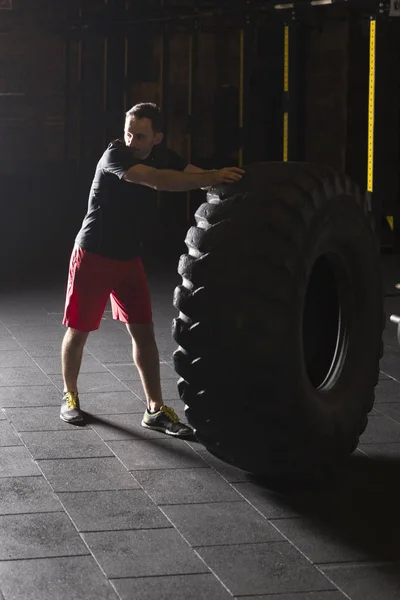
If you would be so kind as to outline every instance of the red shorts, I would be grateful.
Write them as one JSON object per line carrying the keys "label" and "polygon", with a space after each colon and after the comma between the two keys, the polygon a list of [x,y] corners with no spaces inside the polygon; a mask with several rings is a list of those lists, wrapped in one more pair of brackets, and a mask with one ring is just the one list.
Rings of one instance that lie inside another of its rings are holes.
{"label": "red shorts", "polygon": [[109,298],[111,302],[113,318],[125,323],[136,324],[152,324],[152,318],[151,301],[147,279],[142,262],[140,258],[124,261],[107,258],[86,251],[75,244],[70,261],[68,283],[64,316],[62,323],[66,326],[81,331],[91,331],[98,330]]}

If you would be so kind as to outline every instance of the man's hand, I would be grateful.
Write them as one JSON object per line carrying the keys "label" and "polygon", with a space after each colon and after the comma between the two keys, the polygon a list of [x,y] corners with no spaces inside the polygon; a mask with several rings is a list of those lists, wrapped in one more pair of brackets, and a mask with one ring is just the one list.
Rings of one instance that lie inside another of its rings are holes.
{"label": "man's hand", "polygon": [[228,167],[212,172],[215,179],[215,182],[211,185],[217,185],[233,183],[240,181],[245,173],[243,169],[236,167]]}
{"label": "man's hand", "polygon": [[205,172],[207,180],[206,185],[202,185],[202,189],[206,191],[215,186],[223,184],[235,183],[241,180],[245,172],[243,169],[236,167],[231,167],[218,170]]}

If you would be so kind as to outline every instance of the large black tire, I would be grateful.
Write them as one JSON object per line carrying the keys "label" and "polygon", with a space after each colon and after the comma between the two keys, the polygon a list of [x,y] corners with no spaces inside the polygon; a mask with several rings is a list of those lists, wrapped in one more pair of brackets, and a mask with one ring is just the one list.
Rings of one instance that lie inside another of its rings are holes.
{"label": "large black tire", "polygon": [[178,269],[183,284],[175,289],[174,304],[180,314],[173,324],[173,336],[179,347],[174,354],[175,371],[181,376],[177,387],[186,406],[187,417],[199,440],[210,452],[228,462],[253,473],[287,477],[319,474],[335,467],[355,450],[373,404],[382,350],[383,296],[379,256],[372,220],[365,198],[350,180],[325,167],[296,163],[266,163],[249,166],[241,183],[214,189],[196,212],[197,226],[190,229],[185,240],[189,253],[181,257]]}

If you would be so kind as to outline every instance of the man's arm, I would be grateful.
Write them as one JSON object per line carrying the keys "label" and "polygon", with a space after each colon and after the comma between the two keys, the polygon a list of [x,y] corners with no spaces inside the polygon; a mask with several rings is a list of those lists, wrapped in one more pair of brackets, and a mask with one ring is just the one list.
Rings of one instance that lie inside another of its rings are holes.
{"label": "man's arm", "polygon": [[159,191],[182,192],[218,185],[237,182],[241,180],[245,171],[236,167],[227,168],[216,171],[203,171],[200,169],[196,172],[177,171],[168,169],[157,169],[142,164],[138,164],[127,170],[123,176],[123,179],[128,182],[147,186]]}
{"label": "man's arm", "polygon": [[205,173],[208,171],[204,169],[202,169],[194,165],[189,163],[185,169],[184,168],[184,172],[188,173],[197,174],[201,173]]}

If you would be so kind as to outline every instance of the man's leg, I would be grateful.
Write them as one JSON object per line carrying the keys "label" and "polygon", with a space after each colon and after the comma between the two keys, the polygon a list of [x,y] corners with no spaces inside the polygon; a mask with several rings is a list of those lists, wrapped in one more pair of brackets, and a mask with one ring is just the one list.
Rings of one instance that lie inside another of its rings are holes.
{"label": "man's leg", "polygon": [[77,381],[81,365],[84,347],[90,332],[83,332],[70,328],[68,328],[64,337],[61,350],[62,366],[62,372],[64,384],[64,393],[69,392],[78,393]]}
{"label": "man's leg", "polygon": [[153,325],[127,324],[127,327],[132,337],[133,343],[133,358],[140,375],[147,402],[147,409],[142,420],[142,426],[178,437],[185,437],[190,436],[194,433],[191,428],[180,422],[178,417],[173,409],[164,405],[162,397],[160,374],[160,368],[159,355],[154,335]]}
{"label": "man's leg", "polygon": [[82,360],[84,346],[89,334],[88,332],[83,332],[70,328],[68,328],[63,340],[61,352],[62,366],[62,372],[64,384],[64,392],[60,415],[61,419],[69,423],[77,423],[83,421],[83,416],[80,409],[78,390],[77,382]]}
{"label": "man's leg", "polygon": [[158,412],[163,404],[161,388],[159,354],[155,339],[153,325],[133,324],[127,324],[128,330],[132,337],[133,349],[133,360],[138,369],[141,380],[146,397],[147,403],[147,407],[150,412]]}
{"label": "man's leg", "polygon": [[73,423],[84,420],[80,409],[77,382],[82,360],[83,352],[86,341],[90,332],[98,329],[110,294],[114,286],[118,265],[117,261],[113,261],[85,251],[76,245],[71,257],[63,324],[68,328],[63,341],[61,354],[64,385],[64,394],[61,407],[60,418],[69,423]]}
{"label": "man's leg", "polygon": [[139,371],[147,403],[147,409],[142,420],[142,425],[147,428],[164,432],[170,435],[179,436],[187,436],[193,433],[190,427],[179,422],[179,419],[173,410],[163,404],[160,377],[160,368],[159,355],[154,335],[152,319],[151,303],[146,274],[140,259],[134,259],[127,266],[127,272],[121,284],[111,293],[111,302],[114,318],[126,323],[133,340],[133,359]]}

